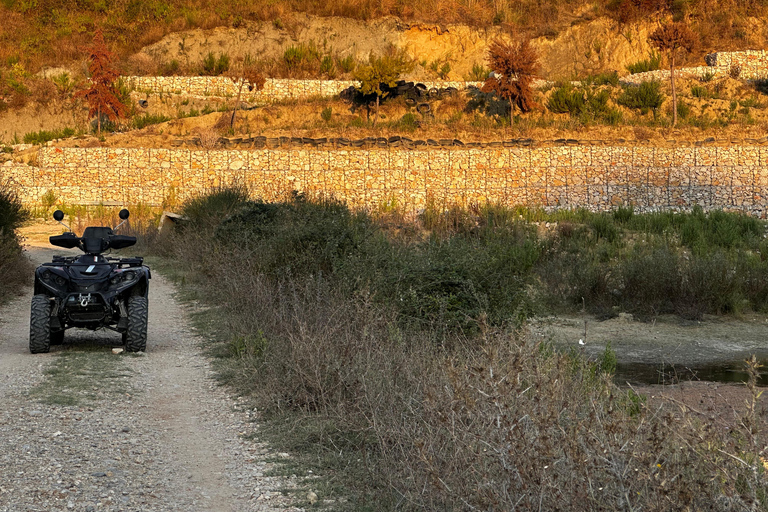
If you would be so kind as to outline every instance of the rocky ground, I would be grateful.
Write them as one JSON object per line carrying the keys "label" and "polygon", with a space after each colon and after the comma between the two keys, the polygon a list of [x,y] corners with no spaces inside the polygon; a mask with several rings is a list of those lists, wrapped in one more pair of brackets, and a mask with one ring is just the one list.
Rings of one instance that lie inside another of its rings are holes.
{"label": "rocky ground", "polygon": [[[0,511],[253,511],[292,510],[286,490],[296,486],[296,477],[271,476],[286,454],[276,453],[254,438],[256,414],[213,382],[209,362],[201,355],[200,340],[190,328],[184,307],[175,300],[173,287],[155,272],[151,286],[148,353],[136,355],[114,354],[112,348],[120,345],[119,334],[108,331],[68,331],[64,346],[54,347],[50,354],[30,355],[27,347],[31,289],[0,310],[0,447]],[[28,251],[35,263],[48,259],[53,251],[35,246]]]}

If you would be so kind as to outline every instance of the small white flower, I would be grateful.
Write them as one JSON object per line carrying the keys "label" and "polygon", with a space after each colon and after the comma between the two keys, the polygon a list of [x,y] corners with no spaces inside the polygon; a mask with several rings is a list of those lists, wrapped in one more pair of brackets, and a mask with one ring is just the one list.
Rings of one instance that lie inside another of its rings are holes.
{"label": "small white flower", "polygon": [[584,346],[585,344],[586,343],[582,340],[584,339],[579,339],[579,345]]}

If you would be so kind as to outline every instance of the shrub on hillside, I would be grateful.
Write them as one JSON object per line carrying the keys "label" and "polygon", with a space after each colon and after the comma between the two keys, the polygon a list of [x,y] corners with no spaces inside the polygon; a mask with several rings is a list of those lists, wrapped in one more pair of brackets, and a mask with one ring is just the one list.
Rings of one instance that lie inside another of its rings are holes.
{"label": "shrub on hillside", "polygon": [[200,73],[203,75],[212,76],[216,76],[221,75],[228,71],[230,66],[230,59],[228,54],[224,53],[220,53],[218,58],[210,51],[204,58],[201,64],[201,69]]}
{"label": "shrub on hillside", "polygon": [[547,102],[547,108],[554,113],[568,113],[574,116],[578,116],[583,110],[585,106],[585,101],[583,91],[575,89],[569,85],[564,85],[555,89],[552,93]]}
{"label": "shrub on hillside", "polygon": [[660,53],[652,51],[648,59],[641,60],[626,66],[630,74],[634,74],[658,70],[661,66],[661,57]]}
{"label": "shrub on hillside", "polygon": [[624,88],[623,92],[616,101],[620,105],[633,109],[639,110],[643,114],[653,111],[655,117],[658,109],[662,104],[664,100],[664,96],[661,92],[660,83],[657,81],[646,81],[637,86],[631,85]]}

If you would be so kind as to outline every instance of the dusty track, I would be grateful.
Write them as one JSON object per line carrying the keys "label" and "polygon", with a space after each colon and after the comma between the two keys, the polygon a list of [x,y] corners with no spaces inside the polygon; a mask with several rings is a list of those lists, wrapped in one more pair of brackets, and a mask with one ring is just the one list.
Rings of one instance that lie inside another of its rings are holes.
{"label": "dusty track", "polygon": [[[271,468],[269,449],[261,444],[244,440],[242,436],[255,430],[249,413],[212,381],[207,360],[200,354],[199,340],[189,326],[184,307],[175,300],[172,286],[156,272],[150,284],[148,350],[144,356],[113,355],[111,349],[121,344],[117,332],[68,330],[63,347],[53,347],[50,354],[32,355],[27,352],[31,290],[0,309],[0,447],[0,511],[66,510],[241,511],[282,509],[288,505],[279,490],[291,485],[287,479],[263,476]],[[46,370],[61,364],[62,357],[73,352],[81,356],[115,357],[121,370],[128,375],[121,382],[131,391],[119,394],[107,388],[97,372],[92,377],[92,386],[100,398],[73,406],[40,403],[30,392],[50,385]],[[53,250],[34,246],[27,251],[35,264],[49,258]]]}

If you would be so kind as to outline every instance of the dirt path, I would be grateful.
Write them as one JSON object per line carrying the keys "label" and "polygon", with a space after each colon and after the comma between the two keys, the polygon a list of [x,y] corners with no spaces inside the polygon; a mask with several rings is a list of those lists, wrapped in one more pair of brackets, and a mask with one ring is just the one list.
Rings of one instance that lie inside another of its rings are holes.
{"label": "dirt path", "polygon": [[[184,308],[174,299],[172,286],[155,272],[150,285],[148,347],[146,355],[113,354],[111,348],[120,345],[120,335],[109,331],[68,330],[63,347],[53,347],[51,354],[31,355],[28,351],[29,307],[32,289],[0,310],[0,447],[0,511],[100,510],[205,511],[219,512],[284,509],[289,505],[280,490],[293,485],[289,478],[266,476],[277,456],[261,443],[243,440],[243,435],[253,433],[255,424],[250,421],[251,413],[214,384],[207,360],[200,355],[199,340],[189,326]],[[51,257],[52,250],[33,246],[28,252],[35,263]],[[72,388],[53,389],[63,381]]]}

